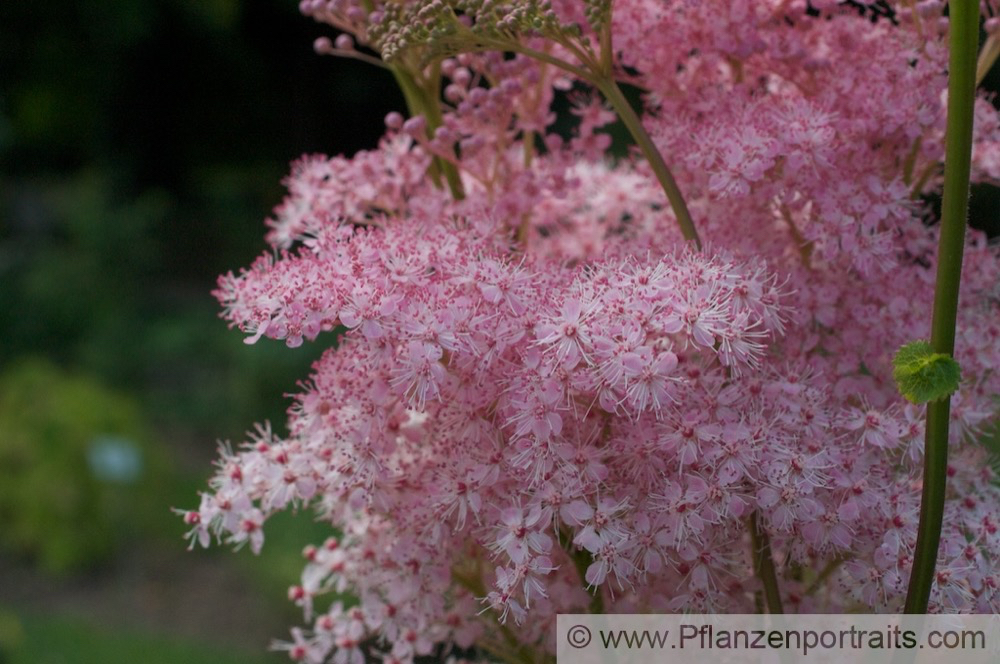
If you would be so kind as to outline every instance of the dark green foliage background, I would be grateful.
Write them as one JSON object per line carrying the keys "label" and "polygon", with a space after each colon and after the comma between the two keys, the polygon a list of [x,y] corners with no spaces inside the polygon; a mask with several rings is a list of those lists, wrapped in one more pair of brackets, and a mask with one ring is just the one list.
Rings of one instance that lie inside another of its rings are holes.
{"label": "dark green foliage background", "polygon": [[[293,0],[103,0],[98,3],[66,0],[39,5],[17,0],[0,5],[0,303],[0,365],[23,353],[39,353],[97,373],[119,386],[164,391],[197,375],[205,391],[224,386],[208,372],[228,368],[240,352],[238,335],[220,340],[210,320],[217,308],[208,294],[218,273],[248,264],[263,248],[263,218],[282,196],[280,182],[290,160],[306,152],[348,153],[375,144],[385,112],[401,104],[391,79],[370,67],[312,54],[312,39],[330,32],[299,15]],[[246,415],[277,414],[239,388],[233,398],[203,393],[180,404],[196,416],[241,409],[227,425],[246,427]]]}
{"label": "dark green foliage background", "polygon": [[[194,506],[210,472],[217,439],[240,441],[253,422],[269,419],[282,431],[288,399],[324,345],[320,343],[293,350],[266,341],[250,348],[217,317],[218,306],[210,294],[218,274],[248,264],[265,249],[263,220],[281,199],[289,161],[304,153],[349,153],[376,145],[385,113],[403,106],[391,77],[366,65],[313,54],[312,41],[333,31],[299,15],[296,0],[9,0],[0,9],[0,662],[132,661],[135,652],[156,651],[159,661],[283,661],[283,656],[262,654],[270,638],[283,638],[302,615],[284,599],[285,588],[298,578],[303,544],[321,541],[330,531],[307,518],[276,520],[261,558],[228,552],[186,553],[182,522],[168,508]],[[111,433],[127,436],[143,451],[144,474],[134,486],[110,486],[93,477],[84,457],[93,438]],[[169,601],[134,586],[136,575],[161,589],[211,605],[204,619],[172,614]],[[241,590],[217,590],[187,567],[207,566]],[[244,624],[274,625],[251,635],[239,633]],[[243,644],[231,660],[218,658],[234,642]],[[230,614],[248,613],[242,624]]]}

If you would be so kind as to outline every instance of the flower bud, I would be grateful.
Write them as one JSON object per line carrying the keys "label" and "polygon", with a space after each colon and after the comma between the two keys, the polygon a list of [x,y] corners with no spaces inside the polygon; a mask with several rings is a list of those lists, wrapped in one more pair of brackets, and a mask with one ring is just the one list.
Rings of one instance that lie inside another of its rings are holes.
{"label": "flower bud", "polygon": [[336,39],[334,43],[336,48],[343,51],[353,51],[355,47],[354,40],[349,34],[341,34]]}
{"label": "flower bud", "polygon": [[332,53],[334,49],[333,44],[329,38],[324,36],[325,37],[320,37],[315,40],[313,46],[315,53],[322,55],[327,55]]}
{"label": "flower bud", "polygon": [[424,135],[427,126],[426,119],[422,116],[415,116],[405,121],[402,128],[404,133],[405,133],[416,138]]}
{"label": "flower bud", "polygon": [[404,119],[400,113],[394,111],[389,113],[385,117],[385,124],[389,129],[398,130],[403,127]]}

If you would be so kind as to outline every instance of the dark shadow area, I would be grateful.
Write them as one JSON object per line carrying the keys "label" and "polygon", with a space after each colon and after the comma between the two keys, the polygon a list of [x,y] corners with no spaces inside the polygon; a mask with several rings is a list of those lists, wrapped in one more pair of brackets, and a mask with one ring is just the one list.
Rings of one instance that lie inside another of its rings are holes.
{"label": "dark shadow area", "polygon": [[270,342],[249,347],[219,319],[212,291],[218,274],[248,264],[264,250],[264,220],[283,195],[281,182],[290,161],[305,153],[350,153],[376,145],[386,113],[404,105],[391,77],[380,69],[313,53],[312,42],[331,30],[299,15],[294,0],[58,0],[52,3],[0,2],[0,662],[282,662],[283,655],[264,653],[270,638],[286,638],[288,625],[301,622],[301,613],[284,596],[301,571],[301,548],[326,536],[326,528],[305,518],[277,518],[261,558],[220,549],[189,553],[181,536],[186,528],[169,507],[196,507],[220,438],[238,443],[254,422],[269,419],[283,431],[287,397],[330,339],[294,350]]}

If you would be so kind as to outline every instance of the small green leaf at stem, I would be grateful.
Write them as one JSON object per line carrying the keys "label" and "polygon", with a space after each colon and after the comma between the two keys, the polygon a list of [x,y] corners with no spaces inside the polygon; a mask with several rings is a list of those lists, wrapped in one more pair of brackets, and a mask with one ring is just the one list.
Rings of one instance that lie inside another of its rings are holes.
{"label": "small green leaf at stem", "polygon": [[920,404],[941,399],[954,393],[958,388],[961,377],[960,366],[951,356],[943,353],[935,353],[929,343],[924,341],[915,341],[902,346],[893,358],[893,375],[900,393],[912,403]]}

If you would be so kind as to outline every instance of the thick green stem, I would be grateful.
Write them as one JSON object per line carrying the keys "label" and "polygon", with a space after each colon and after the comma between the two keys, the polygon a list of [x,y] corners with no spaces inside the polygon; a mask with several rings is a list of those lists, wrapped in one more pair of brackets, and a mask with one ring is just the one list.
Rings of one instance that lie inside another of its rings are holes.
{"label": "thick green stem", "polygon": [[766,531],[761,527],[759,514],[755,512],[748,518],[748,525],[751,537],[751,555],[755,573],[762,582],[767,609],[770,614],[784,614],[783,607],[769,537]]}
{"label": "thick green stem", "polygon": [[[433,131],[443,124],[443,119],[439,97],[440,74],[439,65],[435,68],[433,89],[429,90],[420,88],[423,95],[424,112],[428,123],[428,133],[433,137]],[[465,191],[457,169],[455,165],[441,158],[439,163],[447,181],[451,194],[455,200],[461,200],[465,198]]]}
{"label": "thick green stem", "polygon": [[[428,94],[418,84],[413,75],[403,67],[398,65],[387,65],[403,94],[410,117],[423,115],[427,121],[428,138],[433,137],[433,132],[442,122],[440,106],[435,94],[433,99],[428,99]],[[460,177],[455,166],[434,156],[429,173],[435,185],[440,187],[440,173],[444,172],[452,197],[456,200],[464,199],[465,194]],[[374,3],[370,0],[362,0],[363,7],[370,13],[374,10]],[[435,83],[439,83],[439,73]]]}
{"label": "thick green stem", "polygon": [[673,176],[638,116],[613,78],[606,77],[595,80],[595,84],[615,110],[643,153],[664,190],[679,224],[682,234],[687,241],[693,242],[699,250],[702,245],[693,221],[682,194]]}
{"label": "thick green stem", "polygon": [[[433,103],[428,103],[427,95],[419,85],[412,74],[403,67],[398,65],[383,64],[392,74],[404,97],[408,112],[411,117],[423,115],[427,121],[428,129],[428,138],[433,137],[433,132],[441,123],[441,110],[435,98]],[[429,174],[436,188],[441,186],[440,177],[442,170],[446,177],[452,195],[455,200],[461,200],[466,196],[459,176],[454,166],[435,156],[429,170]],[[362,0],[362,4],[369,13],[374,10],[374,3],[370,0]]]}
{"label": "thick green stem", "polygon": [[[944,184],[936,285],[930,343],[934,352],[951,356],[954,352],[957,311],[968,207],[979,22],[979,3],[975,0],[953,0],[949,3],[950,23],[950,55]],[[934,580],[943,516],[946,488],[950,406],[950,397],[928,403],[927,411],[923,487],[915,555],[904,610],[908,614],[925,614]]]}
{"label": "thick green stem", "polygon": [[[396,65],[389,67],[396,81],[403,93],[410,116],[423,115],[427,122],[427,138],[433,137],[434,130],[442,124],[442,116],[439,101],[421,87],[410,73],[401,67]],[[457,200],[464,199],[465,193],[460,177],[454,165],[437,157],[433,158],[430,174],[436,185],[440,187],[440,173],[444,174],[453,198]]]}

